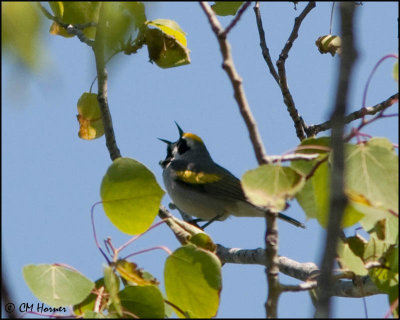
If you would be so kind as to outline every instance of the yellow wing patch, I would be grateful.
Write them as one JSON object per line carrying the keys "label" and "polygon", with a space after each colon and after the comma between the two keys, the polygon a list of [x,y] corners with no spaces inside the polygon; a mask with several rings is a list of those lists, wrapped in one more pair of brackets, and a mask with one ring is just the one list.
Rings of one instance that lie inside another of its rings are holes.
{"label": "yellow wing patch", "polygon": [[177,171],[176,173],[179,179],[183,181],[184,182],[194,184],[199,184],[212,183],[220,180],[222,177],[217,174],[209,174],[202,172],[196,172],[188,170],[183,170],[185,171]]}
{"label": "yellow wing patch", "polygon": [[204,144],[203,140],[198,136],[196,134],[190,133],[185,133],[184,132],[183,137],[189,138]]}

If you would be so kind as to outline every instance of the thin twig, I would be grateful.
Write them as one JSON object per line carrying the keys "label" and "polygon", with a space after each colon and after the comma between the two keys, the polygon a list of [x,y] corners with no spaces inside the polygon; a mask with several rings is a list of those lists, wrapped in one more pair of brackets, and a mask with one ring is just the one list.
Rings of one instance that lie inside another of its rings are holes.
{"label": "thin twig", "polygon": [[340,68],[338,80],[335,106],[331,117],[332,125],[332,133],[331,137],[332,145],[332,162],[330,190],[330,205],[327,232],[325,244],[321,261],[321,274],[317,291],[318,299],[316,308],[315,317],[331,318],[331,299],[334,280],[332,277],[332,272],[336,255],[336,251],[343,213],[346,206],[347,200],[344,190],[344,144],[343,140],[344,124],[344,119],[347,107],[352,68],[357,57],[357,53],[354,44],[354,3],[340,2],[341,34],[343,49],[340,59]]}
{"label": "thin twig", "polygon": [[[222,27],[215,14],[207,2],[199,2],[208,19],[212,29],[218,41],[223,58],[223,68],[227,73],[232,85],[234,92],[234,96],[238,104],[239,109],[246,124],[257,160],[260,165],[268,163],[265,150],[258,131],[256,123],[247,101],[241,79],[235,68],[231,52],[230,46],[223,31]],[[277,247],[278,243],[277,230],[277,213],[266,214],[266,221],[267,227],[265,239],[266,245],[267,266],[266,270],[268,281],[268,298],[266,303],[267,317],[276,317],[277,313],[277,302],[280,293],[278,277],[279,269],[277,266]]]}
{"label": "thin twig", "polygon": [[107,3],[100,3],[99,20],[96,32],[95,44],[93,50],[95,55],[98,83],[98,97],[97,97],[102,115],[103,124],[106,141],[106,145],[109,151],[110,157],[113,161],[121,156],[120,151],[117,145],[113,128],[111,114],[109,108],[107,94],[107,78],[108,76],[105,64],[105,57],[104,53],[105,47],[106,21],[104,5]]}
{"label": "thin twig", "polygon": [[242,80],[235,68],[231,53],[230,46],[223,32],[223,29],[215,14],[207,2],[200,2],[200,4],[207,17],[213,31],[218,41],[223,58],[223,62],[222,67],[227,73],[232,85],[234,92],[234,96],[238,104],[239,109],[247,127],[256,157],[259,164],[263,164],[267,163],[265,149],[258,131],[256,122],[253,116],[248,103],[242,83]]}
{"label": "thin twig", "polygon": [[257,1],[253,9],[254,9],[260,39],[260,45],[262,52],[263,57],[266,62],[270,72],[273,77],[279,86],[279,77],[276,71],[271,58],[268,47],[267,48],[265,37],[265,33],[263,27],[262,22],[259,5],[259,1]]}
{"label": "thin twig", "polygon": [[282,51],[276,64],[277,64],[279,79],[280,86],[285,104],[290,115],[294,123],[297,135],[300,140],[306,139],[304,132],[303,124],[304,122],[301,118],[296,107],[292,96],[289,90],[287,82],[285,64],[289,52],[294,42],[298,36],[298,32],[302,22],[307,15],[316,5],[314,1],[310,1],[302,12],[295,20],[294,26],[292,31]]}
{"label": "thin twig", "polygon": [[334,11],[335,1],[333,1],[331,9],[330,23],[329,34],[332,34],[332,29],[333,15]]}
{"label": "thin twig", "polygon": [[251,2],[249,1],[247,1],[239,10],[236,15],[232,20],[230,24],[227,26],[223,32],[225,37],[227,36],[227,35],[230,31],[237,23],[246,9],[250,6]]}
{"label": "thin twig", "polygon": [[[346,124],[358,119],[362,118],[366,115],[373,115],[388,108],[398,101],[399,94],[397,93],[391,96],[387,99],[381,102],[374,106],[370,107],[362,108],[348,115],[344,119],[344,123]],[[320,132],[328,130],[332,128],[332,124],[330,120],[321,124],[309,126],[306,132],[308,137],[316,135]]]}

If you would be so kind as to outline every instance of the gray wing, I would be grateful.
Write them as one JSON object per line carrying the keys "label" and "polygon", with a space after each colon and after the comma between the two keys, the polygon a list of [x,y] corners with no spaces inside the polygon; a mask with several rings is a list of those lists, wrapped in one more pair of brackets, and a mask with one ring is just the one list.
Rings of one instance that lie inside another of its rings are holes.
{"label": "gray wing", "polygon": [[[240,180],[227,170],[220,166],[214,163],[206,165],[207,164],[197,164],[189,163],[184,160],[176,160],[171,163],[172,169],[177,171],[186,170],[190,170],[196,172],[204,172],[216,174],[220,175],[221,179],[215,182],[204,184],[195,184],[187,183],[176,177],[176,181],[181,184],[185,184],[185,188],[190,188],[197,191],[211,194],[217,197],[230,198],[238,200],[247,201],[242,189],[241,185]],[[211,171],[210,168],[214,168]]]}

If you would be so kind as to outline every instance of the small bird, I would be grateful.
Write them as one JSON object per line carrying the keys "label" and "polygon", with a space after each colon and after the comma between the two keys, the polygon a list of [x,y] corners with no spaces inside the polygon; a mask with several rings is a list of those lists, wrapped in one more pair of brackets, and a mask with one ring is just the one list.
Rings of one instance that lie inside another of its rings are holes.
{"label": "small bird", "polygon": [[[184,213],[201,219],[199,220],[210,221],[206,225],[215,220],[224,220],[230,215],[246,217],[264,217],[267,211],[252,204],[247,200],[241,185],[240,180],[227,170],[214,162],[211,157],[202,139],[198,136],[192,133],[185,133],[176,122],[180,137],[176,142],[171,142],[167,140],[159,138],[162,141],[167,144],[167,155],[165,159],[159,163],[163,169],[163,180],[168,193],[177,208]],[[279,212],[278,217],[298,227],[305,228],[304,224]]]}

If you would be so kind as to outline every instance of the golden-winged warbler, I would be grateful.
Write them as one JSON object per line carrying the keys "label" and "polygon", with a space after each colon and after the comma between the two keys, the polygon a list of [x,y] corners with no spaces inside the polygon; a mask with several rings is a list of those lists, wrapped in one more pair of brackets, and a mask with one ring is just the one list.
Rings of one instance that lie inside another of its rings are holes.
{"label": "golden-winged warbler", "polygon": [[[185,133],[175,121],[178,128],[180,137],[175,143],[164,139],[159,139],[167,144],[167,157],[159,163],[163,169],[163,178],[165,186],[170,197],[179,211],[191,216],[194,216],[203,220],[224,220],[230,215],[248,217],[265,217],[266,211],[250,203],[246,198],[239,180],[227,170],[214,162],[201,138],[193,133]],[[298,221],[283,214],[279,213],[278,217],[296,226],[304,228],[306,227]]]}

